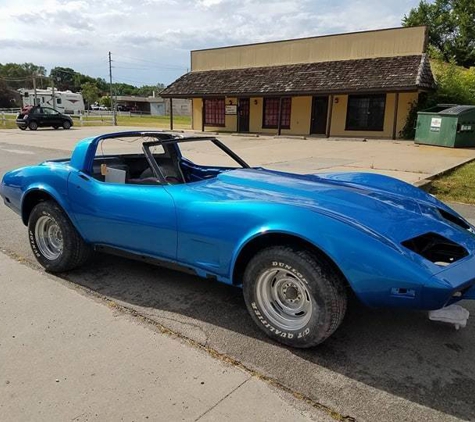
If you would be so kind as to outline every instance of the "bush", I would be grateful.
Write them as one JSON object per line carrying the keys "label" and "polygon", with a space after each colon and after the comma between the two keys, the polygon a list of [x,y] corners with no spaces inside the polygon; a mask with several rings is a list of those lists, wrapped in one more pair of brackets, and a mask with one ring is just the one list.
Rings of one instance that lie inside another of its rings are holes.
{"label": "bush", "polygon": [[400,137],[404,139],[414,139],[415,135],[415,129],[417,118],[417,112],[434,106],[438,104],[452,104],[471,105],[475,104],[475,68],[466,69],[458,66],[454,63],[447,63],[440,60],[431,60],[431,66],[437,85],[436,91],[428,93],[420,93],[418,101],[412,103],[411,108],[408,114],[404,128],[399,133]]}

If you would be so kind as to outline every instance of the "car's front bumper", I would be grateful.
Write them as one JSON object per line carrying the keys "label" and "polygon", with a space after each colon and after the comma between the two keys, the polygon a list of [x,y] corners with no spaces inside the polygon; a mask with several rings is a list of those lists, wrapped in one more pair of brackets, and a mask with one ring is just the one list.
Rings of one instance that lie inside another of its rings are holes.
{"label": "car's front bumper", "polygon": [[467,299],[475,300],[475,256],[473,255],[449,266],[442,271],[430,278],[428,283],[424,287],[422,291],[422,304],[425,309],[439,309],[445,306]]}

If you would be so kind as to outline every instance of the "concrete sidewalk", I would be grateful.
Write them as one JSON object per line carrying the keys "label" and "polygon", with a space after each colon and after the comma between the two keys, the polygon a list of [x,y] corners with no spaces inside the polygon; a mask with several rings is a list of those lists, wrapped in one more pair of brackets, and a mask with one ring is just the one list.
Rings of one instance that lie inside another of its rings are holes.
{"label": "concrete sidewalk", "polygon": [[0,285],[2,292],[0,301],[0,421],[136,421],[140,420],[161,421],[229,421],[284,421],[333,420],[325,413],[321,412],[242,370],[220,361],[180,340],[161,333],[139,320],[63,284],[60,280],[28,267],[0,253]]}

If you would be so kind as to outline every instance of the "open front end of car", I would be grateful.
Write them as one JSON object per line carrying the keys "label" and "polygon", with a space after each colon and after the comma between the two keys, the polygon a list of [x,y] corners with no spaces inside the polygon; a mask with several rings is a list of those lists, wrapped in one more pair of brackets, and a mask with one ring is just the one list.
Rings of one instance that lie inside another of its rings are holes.
{"label": "open front end of car", "polygon": [[428,232],[402,242],[403,246],[415,254],[430,262],[439,268],[423,287],[422,294],[422,302],[426,309],[437,309],[449,306],[461,300],[475,299],[475,229],[469,223],[457,216],[443,209],[438,209],[441,218],[450,224],[456,230],[446,230],[440,233]]}

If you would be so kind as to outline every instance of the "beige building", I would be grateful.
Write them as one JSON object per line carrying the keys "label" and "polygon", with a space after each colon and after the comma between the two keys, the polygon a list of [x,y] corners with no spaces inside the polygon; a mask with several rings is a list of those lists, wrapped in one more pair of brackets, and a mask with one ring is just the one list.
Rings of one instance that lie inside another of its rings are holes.
{"label": "beige building", "polygon": [[403,127],[412,102],[416,101],[420,93],[434,88],[434,81],[426,55],[427,35],[426,27],[413,27],[361,32],[191,51],[191,71],[178,79],[160,93],[163,98],[192,98],[193,130],[279,134],[396,138]]}

